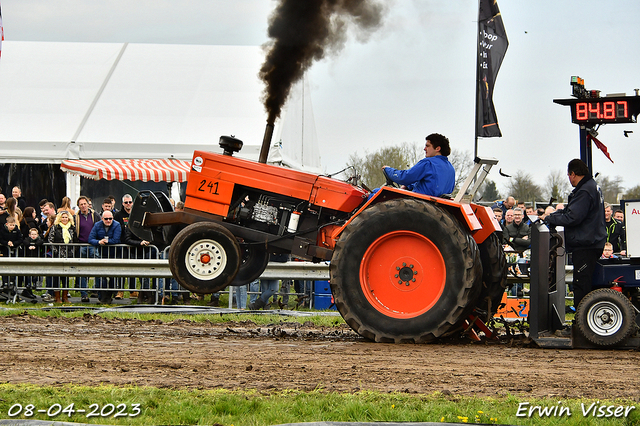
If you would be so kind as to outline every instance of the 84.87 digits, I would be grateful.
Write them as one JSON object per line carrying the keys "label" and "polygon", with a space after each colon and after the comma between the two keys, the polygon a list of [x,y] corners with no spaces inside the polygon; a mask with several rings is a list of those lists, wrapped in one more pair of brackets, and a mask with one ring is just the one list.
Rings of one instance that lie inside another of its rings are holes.
{"label": "84.87 digits", "polygon": [[42,408],[38,409],[35,405],[29,404],[24,407],[18,403],[11,406],[7,413],[9,417],[15,417],[22,414],[26,417],[31,417],[38,413],[44,414],[48,417],[55,417],[59,415],[66,415],[70,417],[76,414],[84,415],[88,418],[91,417],[135,417],[141,413],[140,404],[120,404],[116,405],[109,403],[102,406],[98,404],[92,404],[86,409],[76,408],[74,402],[63,408],[61,404],[57,403],[53,404],[46,408]]}
{"label": "84.87 digits", "polygon": [[599,120],[608,120],[629,119],[627,101],[604,101],[598,101],[580,102],[576,103],[576,121]]}

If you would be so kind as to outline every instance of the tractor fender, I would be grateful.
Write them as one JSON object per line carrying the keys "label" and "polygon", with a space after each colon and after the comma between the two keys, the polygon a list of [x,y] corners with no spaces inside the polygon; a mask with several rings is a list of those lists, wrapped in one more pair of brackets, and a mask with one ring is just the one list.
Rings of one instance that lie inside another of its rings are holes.
{"label": "tractor fender", "polygon": [[494,231],[501,231],[501,227],[490,208],[475,204],[456,202],[450,199],[443,198],[420,194],[402,189],[385,186],[378,191],[350,217],[348,221],[340,227],[331,230],[330,238],[324,241],[330,240],[335,246],[335,242],[340,236],[346,227],[358,216],[368,208],[376,204],[393,199],[402,198],[412,198],[426,201],[437,205],[451,214],[461,225],[465,229],[472,235],[477,244],[482,244]]}

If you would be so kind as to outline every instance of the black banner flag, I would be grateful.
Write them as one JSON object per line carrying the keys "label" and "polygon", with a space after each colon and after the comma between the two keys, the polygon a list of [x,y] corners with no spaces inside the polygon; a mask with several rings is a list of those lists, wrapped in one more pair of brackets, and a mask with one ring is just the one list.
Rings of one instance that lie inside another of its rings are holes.
{"label": "black banner flag", "polygon": [[476,133],[478,137],[501,137],[492,97],[496,78],[508,46],[508,41],[502,18],[496,0],[479,0],[479,7],[478,28],[479,32],[478,41],[477,81],[476,94],[477,101],[476,110]]}

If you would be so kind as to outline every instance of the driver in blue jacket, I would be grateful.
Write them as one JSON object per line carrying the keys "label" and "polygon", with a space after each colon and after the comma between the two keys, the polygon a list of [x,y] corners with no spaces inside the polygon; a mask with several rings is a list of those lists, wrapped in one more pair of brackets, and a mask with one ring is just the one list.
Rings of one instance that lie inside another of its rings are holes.
{"label": "driver in blue jacket", "polygon": [[394,182],[400,184],[404,188],[417,193],[439,197],[445,194],[449,194],[453,192],[455,185],[455,172],[454,168],[447,158],[451,152],[449,141],[446,137],[440,134],[435,133],[426,137],[425,152],[425,158],[421,160],[408,170],[398,170],[388,166],[384,166],[383,170],[386,176]]}

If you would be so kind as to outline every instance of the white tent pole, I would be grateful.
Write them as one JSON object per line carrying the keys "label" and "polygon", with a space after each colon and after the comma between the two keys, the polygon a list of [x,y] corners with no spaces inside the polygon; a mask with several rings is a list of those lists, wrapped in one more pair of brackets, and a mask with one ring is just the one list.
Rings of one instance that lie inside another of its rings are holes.
{"label": "white tent pole", "polygon": [[[128,45],[128,43],[124,43],[121,49],[93,100],[86,112],[78,128],[72,138],[71,144],[75,144],[79,136],[87,122],[111,77],[116,68]],[[67,173],[66,180],[66,195],[72,200],[72,204],[75,203],[80,194],[80,176]],[[70,147],[69,152],[74,154],[69,155],[70,159],[79,159],[79,147]]]}
{"label": "white tent pole", "polygon": [[181,201],[180,198],[180,187],[178,182],[172,182],[170,194],[170,197],[176,202]]}
{"label": "white tent pole", "polygon": [[71,199],[71,203],[72,207],[76,207],[76,202],[80,194],[80,176],[69,173],[66,173],[66,195]]}
{"label": "white tent pole", "polygon": [[300,162],[304,169],[305,164],[304,157],[305,154],[304,149],[305,139],[304,141],[305,131],[305,100],[306,76],[306,72],[304,72],[302,80],[302,95],[301,93],[302,99],[301,106],[302,110],[301,119],[301,141],[300,145],[301,149],[301,153]]}
{"label": "white tent pole", "polygon": [[77,139],[87,122],[104,90],[117,66],[127,47],[128,46],[128,42],[124,43],[120,51],[108,73],[105,78],[102,84],[88,109],[72,139],[70,143],[76,143]]}

